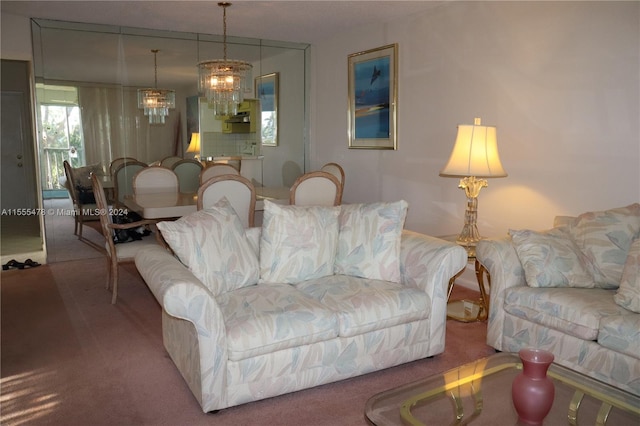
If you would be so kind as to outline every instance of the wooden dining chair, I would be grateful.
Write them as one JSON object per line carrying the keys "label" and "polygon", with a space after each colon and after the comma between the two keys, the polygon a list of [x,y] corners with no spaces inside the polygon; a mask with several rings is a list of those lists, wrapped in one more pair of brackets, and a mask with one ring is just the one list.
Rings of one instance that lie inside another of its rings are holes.
{"label": "wooden dining chair", "polygon": [[152,224],[154,221],[148,220],[144,220],[123,224],[118,224],[113,222],[101,182],[99,177],[92,175],[92,186],[96,201],[102,232],[105,238],[105,246],[107,258],[107,266],[108,272],[106,284],[106,288],[112,290],[112,296],[111,303],[115,304],[117,300],[118,284],[118,269],[120,263],[134,261],[135,255],[142,247],[157,244],[156,239],[150,236],[139,240],[118,244],[114,244],[114,231],[118,229],[134,229]]}
{"label": "wooden dining chair", "polygon": [[124,206],[124,197],[128,195],[133,195],[133,177],[141,169],[148,167],[146,164],[136,160],[125,162],[116,167],[113,176],[114,198],[114,203],[119,206]]}
{"label": "wooden dining chair", "polygon": [[174,171],[163,167],[155,166],[140,169],[133,177],[133,194],[146,194],[172,192],[179,193],[179,184],[178,177]]}
{"label": "wooden dining chair", "polygon": [[200,173],[199,179],[201,184],[205,182],[209,179],[213,177],[228,174],[236,175],[240,175],[240,172],[233,166],[229,164],[223,163],[213,163],[204,168]]}
{"label": "wooden dining chair", "polygon": [[330,173],[336,177],[340,181],[341,190],[339,204],[340,204],[342,200],[342,196],[344,192],[345,178],[345,174],[343,168],[337,163],[331,162],[322,166],[320,170]]}
{"label": "wooden dining chair", "polygon": [[172,169],[178,177],[179,185],[179,191],[185,193],[192,193],[197,192],[198,188],[200,185],[200,174],[203,169],[203,166],[201,162],[194,159],[183,159],[173,164]]}
{"label": "wooden dining chair", "polygon": [[254,221],[256,197],[255,187],[248,179],[239,175],[227,174],[210,178],[198,188],[197,210],[202,210],[213,205],[223,197],[227,198],[229,202],[240,218],[245,228],[254,226]]}
{"label": "wooden dining chair", "polygon": [[66,185],[73,204],[74,213],[73,217],[75,222],[74,227],[74,235],[77,235],[80,240],[82,237],[84,220],[95,219],[90,217],[90,215],[85,215],[85,212],[91,211],[96,208],[95,202],[89,202],[93,200],[84,200],[80,197],[78,187],[74,174],[73,169],[67,160],[64,160],[63,165],[66,178]]}
{"label": "wooden dining chair", "polygon": [[297,178],[290,190],[290,204],[301,206],[321,205],[328,206],[336,206],[340,204],[342,192],[340,183],[336,177],[330,173],[323,171],[315,171],[304,174]]}

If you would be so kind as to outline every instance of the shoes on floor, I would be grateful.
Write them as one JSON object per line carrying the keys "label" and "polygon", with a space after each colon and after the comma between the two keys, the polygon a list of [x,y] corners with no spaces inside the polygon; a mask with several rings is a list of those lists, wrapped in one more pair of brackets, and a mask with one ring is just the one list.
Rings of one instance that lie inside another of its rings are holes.
{"label": "shoes on floor", "polygon": [[40,263],[36,262],[31,259],[27,259],[26,261],[22,263],[17,261],[13,259],[8,262],[7,263],[2,265],[2,269],[4,270],[8,270],[13,268],[22,269],[35,267],[40,266]]}
{"label": "shoes on floor", "polygon": [[13,259],[6,263],[7,264],[2,265],[2,269],[4,270],[8,270],[12,268],[16,268],[21,264],[14,259]]}
{"label": "shoes on floor", "polygon": [[16,266],[19,268],[17,269],[22,269],[35,267],[40,266],[40,263],[36,262],[31,259],[27,259],[23,264]]}

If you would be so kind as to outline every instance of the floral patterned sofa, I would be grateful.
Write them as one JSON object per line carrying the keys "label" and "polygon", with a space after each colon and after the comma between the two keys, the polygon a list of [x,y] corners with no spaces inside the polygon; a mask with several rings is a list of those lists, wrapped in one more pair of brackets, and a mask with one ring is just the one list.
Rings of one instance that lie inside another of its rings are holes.
{"label": "floral patterned sofa", "polygon": [[603,211],[585,213],[577,217],[556,217],[553,229],[542,232],[526,230],[510,230],[507,238],[482,240],[477,247],[477,258],[487,268],[491,278],[491,304],[488,322],[487,343],[498,350],[515,352],[524,347],[535,347],[551,351],[555,356],[555,362],[640,396],[640,203]]}
{"label": "floral patterned sofa", "polygon": [[407,202],[342,205],[337,207],[310,207],[282,206],[266,201],[262,228],[245,229],[224,197],[216,206],[171,222],[160,222],[158,228],[174,254],[159,246],[147,248],[137,254],[135,261],[137,268],[162,307],[163,340],[166,349],[204,411],[208,412],[348,378],[442,353],[445,343],[447,283],[467,262],[466,251],[457,245],[425,235],[403,230]]}

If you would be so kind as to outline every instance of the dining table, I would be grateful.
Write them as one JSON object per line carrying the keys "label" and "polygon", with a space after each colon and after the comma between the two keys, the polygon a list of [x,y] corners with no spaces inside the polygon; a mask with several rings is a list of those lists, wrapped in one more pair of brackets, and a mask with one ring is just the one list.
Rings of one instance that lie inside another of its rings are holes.
{"label": "dining table", "polygon": [[[129,209],[139,214],[145,219],[167,219],[181,217],[197,211],[197,193],[165,192],[159,192],[157,193],[135,194],[128,195],[124,197],[124,205]],[[281,204],[289,204],[289,188],[285,187],[266,187],[256,187],[256,205],[255,210],[261,212],[264,208],[264,200],[269,200]]]}

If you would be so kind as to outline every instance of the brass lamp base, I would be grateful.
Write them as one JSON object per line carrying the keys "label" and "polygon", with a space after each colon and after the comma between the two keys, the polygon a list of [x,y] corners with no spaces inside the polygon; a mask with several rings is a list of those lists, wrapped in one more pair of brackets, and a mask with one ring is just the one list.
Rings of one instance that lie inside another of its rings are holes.
{"label": "brass lamp base", "polygon": [[471,176],[460,179],[459,188],[464,190],[467,197],[467,205],[465,213],[465,223],[462,231],[456,240],[456,243],[465,248],[469,256],[475,258],[475,248],[477,243],[481,238],[477,226],[477,216],[478,196],[481,189],[488,186],[487,179],[481,179]]}

